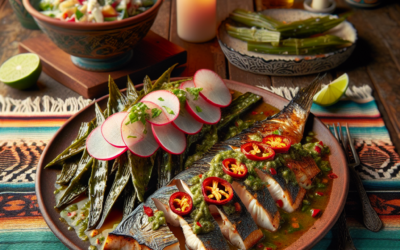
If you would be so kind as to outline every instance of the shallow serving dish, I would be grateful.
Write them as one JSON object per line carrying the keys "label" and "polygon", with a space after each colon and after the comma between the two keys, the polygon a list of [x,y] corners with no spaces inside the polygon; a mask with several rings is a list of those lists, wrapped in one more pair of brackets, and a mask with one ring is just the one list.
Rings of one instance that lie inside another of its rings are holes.
{"label": "shallow serving dish", "polygon": [[[61,171],[55,168],[51,168],[44,170],[44,166],[65,149],[76,135],[79,129],[81,122],[88,122],[94,117],[94,103],[93,103],[82,110],[68,120],[58,131],[48,144],[41,157],[37,168],[36,185],[36,192],[40,210],[46,222],[55,235],[70,249],[88,249],[89,243],[80,240],[74,231],[68,231],[67,226],[59,221],[59,215],[54,208],[55,204],[55,200],[53,192],[56,175]],[[348,190],[348,171],[346,165],[346,159],[340,146],[329,131],[322,122],[311,114],[306,125],[306,132],[313,130],[317,134],[317,138],[321,140],[330,147],[331,153],[329,160],[334,173],[339,177],[333,181],[332,190],[328,204],[322,215],[307,232],[306,232],[296,241],[286,249],[289,250],[306,249],[310,248],[323,238],[325,234],[329,231],[336,221],[340,214],[345,204]],[[281,109],[289,102],[285,99],[269,92],[256,87],[233,81],[225,80],[229,88],[243,93],[248,92],[252,92],[261,95],[266,103]],[[102,109],[106,108],[108,95],[96,100],[96,101]]]}
{"label": "shallow serving dish", "polygon": [[[279,55],[265,54],[247,51],[247,43],[238,39],[229,36],[225,28],[225,21],[219,26],[217,36],[221,48],[230,63],[243,70],[257,74],[281,76],[293,76],[317,73],[329,70],[336,67],[345,61],[352,53],[356,45],[357,37],[357,32],[350,22],[346,21],[325,33],[337,36],[354,43],[349,47],[345,48],[330,53],[318,55]],[[291,22],[312,17],[327,15],[312,13],[302,10],[274,9],[262,11],[262,13],[281,21]]]}

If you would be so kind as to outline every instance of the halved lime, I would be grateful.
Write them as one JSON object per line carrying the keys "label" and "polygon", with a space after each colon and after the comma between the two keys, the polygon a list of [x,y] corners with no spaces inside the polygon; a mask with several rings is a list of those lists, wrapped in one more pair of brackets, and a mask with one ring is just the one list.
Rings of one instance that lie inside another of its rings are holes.
{"label": "halved lime", "polygon": [[25,89],[35,85],[40,75],[42,69],[39,56],[35,54],[31,53],[24,53],[12,57],[2,64],[0,68],[0,81],[14,88],[19,89]]}
{"label": "halved lime", "polygon": [[329,106],[334,104],[338,101],[340,100],[340,99],[346,91],[348,87],[349,82],[349,78],[347,74],[345,73],[336,79],[326,86],[322,88],[319,92],[314,95],[313,99],[314,103],[318,104],[322,106]]}

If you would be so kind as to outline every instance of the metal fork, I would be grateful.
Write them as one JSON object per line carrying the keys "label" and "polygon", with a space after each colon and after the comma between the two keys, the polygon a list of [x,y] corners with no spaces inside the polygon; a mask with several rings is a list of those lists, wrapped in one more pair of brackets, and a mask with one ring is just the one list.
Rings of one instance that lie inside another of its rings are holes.
{"label": "metal fork", "polygon": [[348,166],[350,174],[351,180],[356,185],[361,202],[362,206],[363,220],[365,227],[369,230],[374,232],[378,232],[382,228],[383,224],[375,211],[372,207],[369,199],[363,185],[361,180],[355,169],[355,167],[360,165],[360,160],[354,146],[349,130],[348,124],[346,122],[346,132],[349,145],[355,162],[351,164],[349,155],[347,153],[347,147],[343,135],[341,126],[338,122],[339,132],[338,136],[337,130],[335,124],[333,124],[334,134],[336,138],[342,146],[348,161]]}

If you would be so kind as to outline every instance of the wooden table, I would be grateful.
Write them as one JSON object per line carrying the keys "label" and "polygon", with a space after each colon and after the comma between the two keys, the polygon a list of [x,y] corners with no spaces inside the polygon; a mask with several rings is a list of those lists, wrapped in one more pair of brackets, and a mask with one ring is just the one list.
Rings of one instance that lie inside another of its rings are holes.
{"label": "wooden table", "polygon": [[[374,95],[398,152],[400,148],[400,2],[390,1],[376,9],[368,10],[352,8],[342,0],[336,0],[338,7],[335,13],[354,12],[348,19],[357,29],[359,38],[356,49],[350,59],[337,68],[328,72],[326,83],[345,72],[350,76],[351,85],[370,85],[374,90]],[[182,75],[191,77],[197,69],[206,68],[214,70],[223,78],[239,81],[252,85],[279,86],[306,86],[316,75],[312,75],[297,77],[274,77],[257,75],[240,70],[228,62],[220,48],[216,39],[206,43],[199,44],[189,43],[182,40],[177,36],[176,19],[176,0],[165,0],[154,24],[152,30],[167,39],[185,48],[188,52],[188,64]],[[13,55],[18,54],[18,42],[30,37],[38,36],[42,31],[33,31],[25,29],[20,25],[7,0],[0,0],[0,64]],[[17,91],[0,83],[0,95],[9,96],[15,98],[23,98],[47,95],[63,98],[79,95],[68,89],[43,73],[39,80],[39,85],[37,89],[28,91]],[[217,0],[218,21],[224,20],[233,9],[240,8],[251,10],[256,10],[256,0]],[[302,8],[302,1],[295,1],[295,8]]]}

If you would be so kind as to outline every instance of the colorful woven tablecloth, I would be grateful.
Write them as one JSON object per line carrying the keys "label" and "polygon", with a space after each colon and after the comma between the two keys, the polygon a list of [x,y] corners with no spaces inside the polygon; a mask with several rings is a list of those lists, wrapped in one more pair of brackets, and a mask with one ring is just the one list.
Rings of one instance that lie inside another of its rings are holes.
{"label": "colorful woven tablecloth", "polygon": [[[47,226],[39,211],[34,188],[34,183],[37,163],[47,143],[63,123],[73,114],[88,104],[89,100],[78,99],[58,100],[49,97],[21,100],[0,97],[0,250],[7,249],[14,249],[23,250],[28,249],[53,250],[66,248],[54,235]],[[361,209],[356,191],[350,191],[346,205],[346,210],[350,232],[356,247],[360,249],[400,249],[400,160],[391,142],[389,135],[368,87],[346,93],[353,99],[341,101],[333,106],[326,108],[313,105],[312,112],[324,122],[330,124],[334,122],[346,123],[350,124],[350,131],[355,141],[362,163],[357,169],[364,181],[365,186],[369,191],[369,196],[372,204],[384,223],[385,228],[378,233],[369,232],[362,226]],[[313,249],[335,249],[335,229],[316,245]],[[296,89],[281,89],[271,90],[289,99],[296,93]]]}

